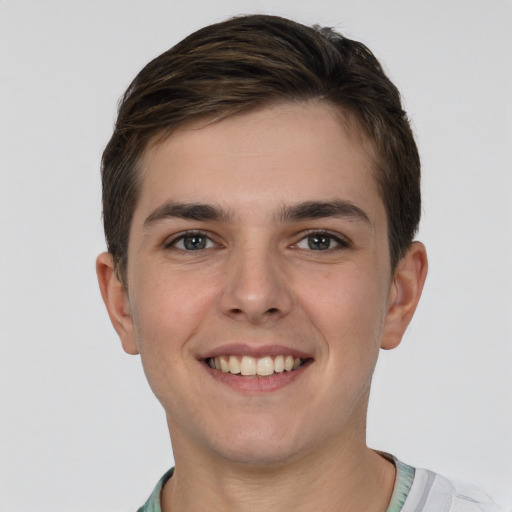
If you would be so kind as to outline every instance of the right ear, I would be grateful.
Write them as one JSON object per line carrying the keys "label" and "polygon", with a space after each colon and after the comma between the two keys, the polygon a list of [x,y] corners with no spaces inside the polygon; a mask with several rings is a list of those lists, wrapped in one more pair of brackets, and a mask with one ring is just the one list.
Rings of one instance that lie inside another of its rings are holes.
{"label": "right ear", "polygon": [[127,291],[119,279],[115,270],[113,259],[111,253],[105,252],[98,256],[96,263],[96,271],[101,294],[113,326],[120,338],[124,350],[129,354],[135,355],[139,353],[136,341],[135,331],[132,314]]}

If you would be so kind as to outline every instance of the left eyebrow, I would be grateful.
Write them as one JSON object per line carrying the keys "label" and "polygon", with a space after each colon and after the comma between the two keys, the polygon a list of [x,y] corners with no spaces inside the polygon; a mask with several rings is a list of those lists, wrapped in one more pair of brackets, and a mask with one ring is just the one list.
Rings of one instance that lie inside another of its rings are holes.
{"label": "left eyebrow", "polygon": [[364,210],[350,202],[338,200],[324,202],[320,201],[309,201],[283,207],[279,215],[280,220],[284,222],[296,221],[314,219],[319,219],[329,217],[346,218],[350,220],[358,220],[363,221],[372,227],[372,223]]}

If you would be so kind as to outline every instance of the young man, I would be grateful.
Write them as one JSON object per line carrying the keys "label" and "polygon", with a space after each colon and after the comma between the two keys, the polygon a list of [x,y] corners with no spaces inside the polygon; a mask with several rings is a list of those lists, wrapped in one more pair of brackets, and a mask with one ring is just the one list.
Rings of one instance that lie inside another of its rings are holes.
{"label": "young man", "polygon": [[371,380],[379,350],[397,347],[416,308],[427,272],[426,248],[414,239],[420,216],[420,168],[417,150],[398,92],[367,48],[328,29],[310,28],[275,16],[239,17],[196,32],[146,66],[132,82],[122,101],[115,130],[103,156],[103,206],[108,252],[98,256],[97,269],[102,296],[126,352],[140,355],[149,383],[166,412],[176,466],[159,483],[142,511],[390,511],[494,510],[482,497],[465,495],[438,474],[414,468],[367,447],[365,437],[366,414]]}

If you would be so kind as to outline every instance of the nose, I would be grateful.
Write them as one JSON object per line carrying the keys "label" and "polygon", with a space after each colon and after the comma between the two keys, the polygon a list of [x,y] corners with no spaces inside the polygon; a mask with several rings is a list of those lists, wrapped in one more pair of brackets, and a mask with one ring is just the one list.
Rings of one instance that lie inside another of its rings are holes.
{"label": "nose", "polygon": [[290,312],[293,302],[289,281],[279,256],[268,247],[259,249],[241,248],[233,252],[227,264],[225,285],[220,300],[220,306],[223,313],[237,320],[244,320],[255,324],[276,320],[285,316]]}

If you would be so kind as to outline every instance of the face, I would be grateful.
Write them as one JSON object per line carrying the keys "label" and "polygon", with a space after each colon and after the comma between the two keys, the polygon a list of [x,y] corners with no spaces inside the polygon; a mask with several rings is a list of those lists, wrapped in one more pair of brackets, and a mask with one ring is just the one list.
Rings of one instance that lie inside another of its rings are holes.
{"label": "face", "polygon": [[183,128],[163,142],[150,148],[143,162],[141,196],[133,216],[128,253],[127,290],[111,309],[118,309],[117,329],[128,353],[140,353],[148,381],[166,411],[176,458],[183,447],[232,461],[268,464],[296,459],[341,444],[355,446],[364,441],[365,415],[372,373],[382,344],[397,344],[407,322],[397,319],[395,304],[401,293],[390,270],[386,215],[372,172],[372,160],[346,131],[330,108],[320,103],[284,104],[207,125]]}

